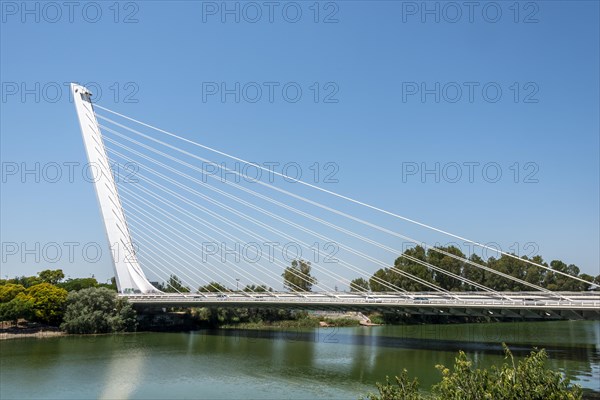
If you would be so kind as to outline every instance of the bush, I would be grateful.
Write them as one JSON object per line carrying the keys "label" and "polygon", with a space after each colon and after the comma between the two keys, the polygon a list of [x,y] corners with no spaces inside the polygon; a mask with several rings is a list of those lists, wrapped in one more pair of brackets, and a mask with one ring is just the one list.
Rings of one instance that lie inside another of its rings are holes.
{"label": "bush", "polygon": [[131,331],[135,331],[137,327],[136,313],[130,304],[124,299],[118,298],[116,294],[107,288],[95,288],[93,287],[74,292],[69,293],[67,301],[68,305],[64,317],[64,321],[61,325],[61,329],[69,333],[81,334],[108,333]]}
{"label": "bush", "polygon": [[377,384],[379,394],[369,394],[367,400],[398,400],[402,399],[413,400],[429,399],[434,400],[562,400],[577,400],[582,398],[582,390],[578,385],[571,386],[569,379],[556,372],[544,367],[547,357],[546,350],[532,351],[529,356],[515,365],[514,359],[509,349],[504,344],[505,359],[511,359],[511,364],[504,363],[500,368],[493,366],[488,370],[472,369],[472,363],[462,350],[456,360],[452,371],[441,364],[435,367],[442,373],[442,381],[432,387],[431,395],[427,396],[419,393],[417,380],[410,381],[405,370],[396,380],[396,385],[391,384],[386,377],[386,384]]}

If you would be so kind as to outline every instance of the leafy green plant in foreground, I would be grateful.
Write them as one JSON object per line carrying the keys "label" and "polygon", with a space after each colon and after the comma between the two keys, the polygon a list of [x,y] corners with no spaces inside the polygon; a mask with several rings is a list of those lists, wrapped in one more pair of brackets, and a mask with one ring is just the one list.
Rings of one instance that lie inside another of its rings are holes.
{"label": "leafy green plant in foreground", "polygon": [[442,379],[438,384],[433,385],[429,394],[425,394],[419,391],[419,384],[417,379],[410,380],[405,369],[396,379],[396,383],[392,384],[387,376],[385,384],[377,384],[378,394],[371,394],[367,395],[367,400],[560,400],[576,400],[582,398],[582,389],[576,385],[570,385],[570,380],[558,372],[550,370],[546,366],[547,355],[545,350],[534,350],[524,359],[516,363],[512,354],[506,345],[503,345],[505,357],[511,363],[503,363],[501,367],[493,366],[489,369],[474,369],[472,361],[461,351],[456,359],[452,370],[442,365],[435,366],[442,374]]}

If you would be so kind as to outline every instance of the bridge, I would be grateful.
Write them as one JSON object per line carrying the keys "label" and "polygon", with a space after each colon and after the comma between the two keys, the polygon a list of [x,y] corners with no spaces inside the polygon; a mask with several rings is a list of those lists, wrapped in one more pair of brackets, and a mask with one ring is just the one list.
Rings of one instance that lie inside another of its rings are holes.
{"label": "bridge", "polygon": [[511,298],[501,298],[466,292],[446,296],[433,292],[412,293],[403,295],[394,293],[374,293],[367,295],[343,292],[323,293],[264,293],[258,294],[233,292],[227,295],[204,293],[193,294],[127,295],[128,300],[138,307],[222,307],[227,308],[250,307],[294,309],[305,310],[366,311],[394,312],[403,314],[460,316],[467,317],[489,317],[523,319],[565,319],[574,320],[589,319],[600,320],[600,298],[596,295],[577,293],[560,293],[550,296],[534,292],[506,293]]}
{"label": "bridge", "polygon": [[[93,181],[109,244],[119,293],[137,307],[243,307],[330,310],[370,310],[427,315],[480,316],[527,319],[600,319],[600,293],[589,291],[595,285],[578,276],[435,227],[291,176],[267,166],[251,162],[96,104],[92,104],[90,91],[82,86],[72,83],[71,88],[86,151],[94,176]],[[489,267],[479,260],[414,238],[407,233],[418,229],[493,252],[514,261],[520,270],[510,273]],[[552,291],[525,275],[546,274],[575,282],[582,290],[563,292]],[[518,291],[500,291],[485,285],[481,278],[488,274],[523,289]],[[437,264],[417,254],[400,250],[407,242],[442,260]],[[276,244],[287,250],[294,246],[296,264],[291,269],[289,253],[275,253]],[[375,292],[352,281],[350,277],[358,277],[382,290]],[[396,256],[406,268],[389,265],[382,255]],[[301,250],[316,257],[312,263],[302,262]],[[267,289],[281,283],[283,275],[287,291]],[[167,282],[162,289],[145,275],[147,271],[154,279]],[[373,273],[378,269],[395,278],[386,279]],[[115,174],[114,165],[120,166],[124,173]],[[339,290],[338,285],[353,289],[349,292]],[[229,168],[224,159],[234,163],[234,168]],[[240,280],[247,286],[239,291]],[[255,172],[250,180],[248,170]]]}

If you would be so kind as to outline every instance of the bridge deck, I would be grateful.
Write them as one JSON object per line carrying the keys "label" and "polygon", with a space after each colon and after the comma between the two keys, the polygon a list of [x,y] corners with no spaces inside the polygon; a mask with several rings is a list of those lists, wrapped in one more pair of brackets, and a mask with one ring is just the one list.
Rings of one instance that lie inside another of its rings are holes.
{"label": "bridge deck", "polygon": [[318,310],[375,310],[414,314],[469,316],[485,316],[526,319],[589,319],[600,320],[600,293],[557,292],[552,294],[524,292],[508,292],[496,294],[468,293],[458,293],[444,294],[427,292],[413,293],[375,293],[367,295],[356,293],[328,293],[324,292],[298,293],[282,293],[278,292],[254,293],[233,292],[225,294],[207,293],[185,294],[165,294],[123,295],[137,308],[150,307],[230,307],[303,309]]}

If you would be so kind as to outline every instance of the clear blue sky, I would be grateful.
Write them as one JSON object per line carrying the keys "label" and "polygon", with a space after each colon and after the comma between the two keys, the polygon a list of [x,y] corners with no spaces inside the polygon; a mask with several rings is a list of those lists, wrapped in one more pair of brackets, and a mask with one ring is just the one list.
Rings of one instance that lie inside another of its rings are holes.
{"label": "clear blue sky", "polygon": [[[430,8],[440,7],[440,21],[420,10],[422,2],[348,1],[321,4],[316,24],[313,2],[276,3],[271,23],[265,6],[257,22],[249,23],[257,11],[240,4],[240,22],[235,22],[235,15],[221,15],[222,2],[174,1],[120,2],[118,16],[112,2],[99,2],[102,14],[94,24],[96,9],[79,2],[69,22],[68,9],[54,10],[35,2],[2,2],[2,22],[0,26],[1,108],[1,153],[3,169],[49,163],[86,162],[74,106],[69,102],[66,82],[97,83],[102,95],[98,103],[253,161],[299,162],[307,176],[314,162],[339,164],[338,183],[321,186],[482,242],[496,242],[509,252],[511,244],[535,242],[545,260],[559,259],[579,265],[585,273],[599,274],[599,6],[597,1],[548,1],[520,3],[518,17],[511,2],[497,2],[502,16],[494,23],[496,9],[482,1],[469,22],[469,9],[462,8],[460,17],[443,3],[427,2]],[[84,243],[106,243],[92,185],[81,179],[81,167],[75,167],[76,179],[71,184],[65,176],[57,183],[37,182],[29,174],[23,183],[17,174],[4,177],[1,198],[2,242],[31,246],[78,241],[73,263],[64,256],[58,263],[35,262],[33,256],[3,255],[1,276],[30,275],[44,268],[63,268],[70,277],[95,275],[103,281],[113,275],[107,255],[95,263],[84,260],[80,252]],[[230,88],[238,82],[247,89],[237,104],[231,94],[224,100],[206,91],[223,82]],[[432,167],[437,163],[449,173],[437,183],[433,175],[402,175],[411,167]],[[302,97],[295,103],[283,97],[281,87],[291,82],[302,89]],[[252,83],[277,82],[271,103],[266,88],[256,103]],[[492,184],[493,174],[483,177],[481,166],[488,163],[501,167],[502,177]],[[439,103],[431,93],[421,98],[421,82],[431,89],[439,82]],[[453,175],[450,162],[462,165],[463,178],[452,184]],[[477,162],[473,183],[468,180],[466,163]],[[293,23],[296,3],[303,12],[298,22]],[[503,90],[499,101],[493,102],[496,88]],[[473,101],[469,101],[468,81],[473,88]],[[462,87],[462,97],[456,99],[456,86]],[[314,101],[316,81],[319,88],[318,102]],[[35,14],[27,14],[23,4],[28,4]],[[521,171],[515,182],[514,163]],[[422,240],[432,239],[422,231]]]}

